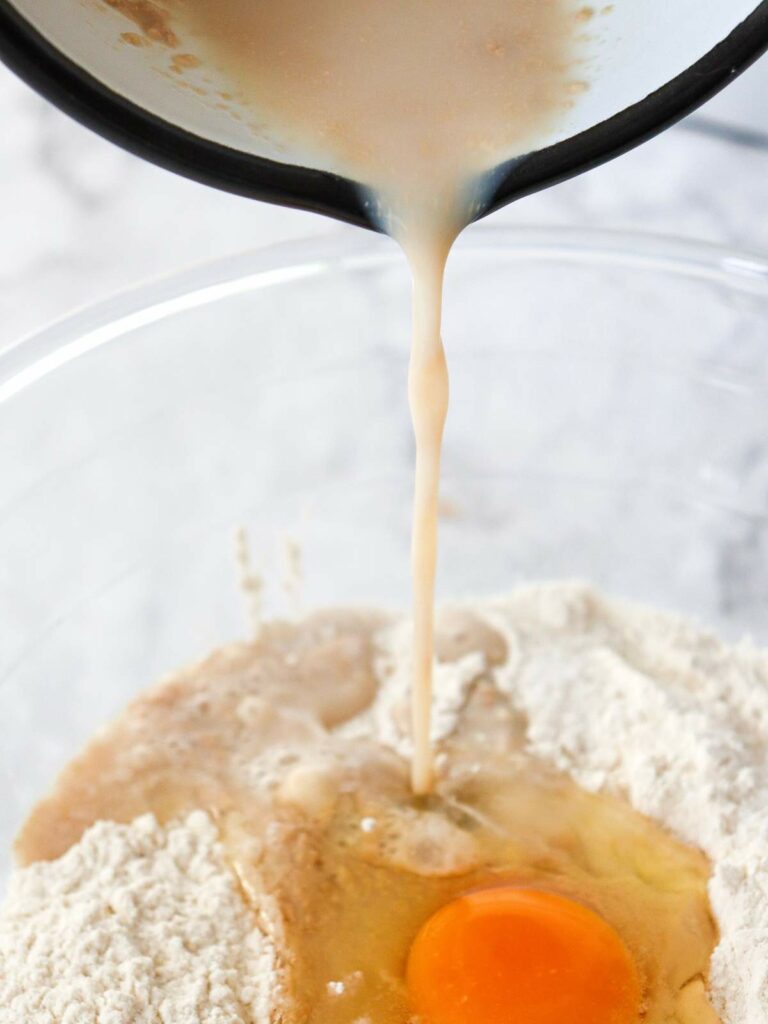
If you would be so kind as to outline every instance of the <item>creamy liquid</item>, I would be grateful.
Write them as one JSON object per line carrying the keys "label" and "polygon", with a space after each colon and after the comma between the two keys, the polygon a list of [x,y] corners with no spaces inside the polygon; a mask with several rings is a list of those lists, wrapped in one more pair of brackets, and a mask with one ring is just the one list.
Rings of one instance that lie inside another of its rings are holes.
{"label": "creamy liquid", "polygon": [[438,507],[442,440],[449,399],[449,384],[445,353],[441,336],[441,320],[443,273],[447,251],[428,241],[421,249],[413,247],[409,252],[414,284],[413,317],[413,336],[409,375],[409,400],[416,444],[416,458],[412,533],[413,639],[412,728],[414,747],[411,775],[412,788],[416,794],[427,794],[433,786],[433,753],[430,735],[434,638],[434,598],[438,542]]}
{"label": "creamy liquid", "polygon": [[[412,546],[414,636],[413,649],[413,787],[416,793],[429,792],[433,778],[430,727],[433,651],[433,613],[437,552],[437,515],[442,437],[448,401],[448,376],[440,329],[443,271],[453,239],[471,218],[483,172],[543,141],[585,86],[576,47],[594,11],[570,0],[237,0],[168,0],[171,36],[228,75],[239,100],[256,113],[260,130],[278,140],[294,159],[347,174],[368,188],[383,226],[403,245],[414,282],[412,355],[409,376],[409,394],[416,444],[416,464]],[[108,0],[140,24],[149,18],[153,4]]]}

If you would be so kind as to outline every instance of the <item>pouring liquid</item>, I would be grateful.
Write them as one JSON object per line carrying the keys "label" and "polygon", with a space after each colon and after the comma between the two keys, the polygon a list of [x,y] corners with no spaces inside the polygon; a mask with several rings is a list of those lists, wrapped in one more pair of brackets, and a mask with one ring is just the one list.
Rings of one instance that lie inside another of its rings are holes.
{"label": "pouring liquid", "polygon": [[433,653],[433,611],[438,542],[438,497],[442,438],[448,402],[448,376],[440,329],[444,266],[453,241],[472,216],[472,199],[481,187],[484,173],[504,160],[523,153],[547,136],[584,88],[580,43],[593,10],[571,0],[283,0],[279,4],[234,0],[218,5],[206,0],[173,0],[171,10],[202,56],[228,75],[244,100],[258,114],[260,126],[307,165],[340,171],[366,184],[384,227],[404,248],[413,276],[413,337],[408,389],[416,446],[412,547],[413,603],[413,789],[418,795],[430,791],[433,779],[430,725]]}
{"label": "pouring liquid", "polygon": [[413,753],[411,771],[412,788],[416,795],[427,794],[432,788],[434,779],[432,746],[430,738],[434,636],[434,598],[438,548],[438,508],[442,441],[449,400],[449,383],[445,352],[441,335],[441,322],[443,275],[447,254],[439,245],[428,242],[408,250],[414,283],[412,344],[409,373],[409,400],[416,445],[416,457],[412,536],[413,640],[412,721]]}

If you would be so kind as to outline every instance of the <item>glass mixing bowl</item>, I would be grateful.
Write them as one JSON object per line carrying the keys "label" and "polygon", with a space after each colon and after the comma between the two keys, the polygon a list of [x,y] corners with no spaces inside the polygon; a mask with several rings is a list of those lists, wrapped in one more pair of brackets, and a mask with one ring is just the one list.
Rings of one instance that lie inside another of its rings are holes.
{"label": "glass mixing bowl", "polygon": [[[246,634],[247,623],[233,552],[236,528],[247,528],[254,567],[263,577],[266,614],[295,614],[310,606],[354,602],[405,608],[409,599],[408,557],[413,449],[406,397],[410,284],[404,261],[391,242],[362,234],[254,252],[154,284],[70,317],[0,357],[0,875],[9,868],[11,837],[34,799],[43,794],[61,765],[142,686],[218,645]],[[612,592],[689,613],[729,635],[768,637],[768,263],[759,257],[663,239],[596,232],[470,230],[451,258],[446,291],[445,336],[452,376],[452,399],[445,445],[439,594],[456,598],[504,591],[524,579],[585,578]]]}

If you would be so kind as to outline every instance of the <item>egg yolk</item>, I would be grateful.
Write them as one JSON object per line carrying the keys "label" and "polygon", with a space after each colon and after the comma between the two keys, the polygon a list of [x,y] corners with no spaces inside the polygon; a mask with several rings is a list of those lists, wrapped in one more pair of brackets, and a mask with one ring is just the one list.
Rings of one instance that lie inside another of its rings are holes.
{"label": "egg yolk", "polygon": [[641,988],[637,969],[622,939],[600,916],[582,905],[554,893],[510,886],[474,891],[442,907],[422,927],[411,948],[407,966],[407,985],[413,1009],[426,1024],[637,1024],[640,1016]]}

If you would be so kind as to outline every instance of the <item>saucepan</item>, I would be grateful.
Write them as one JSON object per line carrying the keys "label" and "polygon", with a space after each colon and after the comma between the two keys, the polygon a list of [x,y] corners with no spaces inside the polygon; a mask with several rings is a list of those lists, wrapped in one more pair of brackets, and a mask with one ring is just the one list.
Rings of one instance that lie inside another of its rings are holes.
{"label": "saucepan", "polygon": [[[115,0],[0,0],[0,57],[50,100],[96,131],[157,164],[234,193],[319,212],[367,227],[378,228],[361,184],[332,173],[297,165],[249,128],[247,118],[236,120],[222,103],[204,101],[203,92],[217,97],[223,90],[196,85],[194,74],[184,76],[184,89],[171,71],[172,55],[162,37],[147,46],[115,45],[128,26]],[[539,149],[497,167],[477,213],[479,217],[511,201],[584,171],[621,153],[673,123],[719,90],[768,48],[768,0],[614,0],[595,9],[610,16],[595,18],[591,87],[555,134]],[[143,8],[151,9],[155,0],[143,0]]]}

